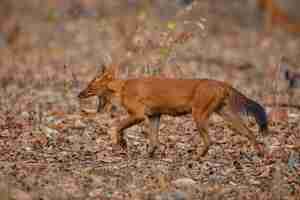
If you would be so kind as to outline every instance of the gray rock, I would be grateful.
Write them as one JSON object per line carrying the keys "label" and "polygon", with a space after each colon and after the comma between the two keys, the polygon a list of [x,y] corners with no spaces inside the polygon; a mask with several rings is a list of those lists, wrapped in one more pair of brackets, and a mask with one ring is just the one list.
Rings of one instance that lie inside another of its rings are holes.
{"label": "gray rock", "polygon": [[188,195],[184,192],[177,190],[175,191],[169,192],[165,192],[158,194],[154,197],[154,200],[186,200],[188,199]]}
{"label": "gray rock", "polygon": [[181,178],[179,179],[178,179],[172,182],[175,186],[179,188],[190,187],[194,187],[196,186],[196,182],[192,179],[188,178]]}

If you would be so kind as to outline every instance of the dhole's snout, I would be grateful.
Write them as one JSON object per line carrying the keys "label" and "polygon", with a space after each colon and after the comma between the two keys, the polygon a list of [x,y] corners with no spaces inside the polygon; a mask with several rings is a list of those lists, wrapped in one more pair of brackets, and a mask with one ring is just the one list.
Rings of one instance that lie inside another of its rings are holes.
{"label": "dhole's snout", "polygon": [[87,98],[93,95],[89,92],[90,91],[85,90],[81,91],[78,95],[78,98],[82,99],[83,98]]}

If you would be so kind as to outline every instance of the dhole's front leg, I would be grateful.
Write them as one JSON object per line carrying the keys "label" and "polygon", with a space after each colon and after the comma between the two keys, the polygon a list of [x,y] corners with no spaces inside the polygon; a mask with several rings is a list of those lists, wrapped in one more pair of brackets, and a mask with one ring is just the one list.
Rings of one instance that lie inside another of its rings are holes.
{"label": "dhole's front leg", "polygon": [[117,128],[113,130],[111,137],[113,145],[114,144],[119,145],[124,149],[128,148],[127,147],[126,141],[124,138],[124,130],[144,120],[145,119],[144,116],[130,115],[129,117],[121,121],[117,127]]}
{"label": "dhole's front leg", "polygon": [[159,130],[160,120],[161,115],[154,115],[156,116],[151,116],[149,117],[150,131],[148,135],[149,136],[150,144],[148,150],[148,154],[149,152],[150,157],[153,157],[155,152],[157,149],[159,144],[158,135]]}

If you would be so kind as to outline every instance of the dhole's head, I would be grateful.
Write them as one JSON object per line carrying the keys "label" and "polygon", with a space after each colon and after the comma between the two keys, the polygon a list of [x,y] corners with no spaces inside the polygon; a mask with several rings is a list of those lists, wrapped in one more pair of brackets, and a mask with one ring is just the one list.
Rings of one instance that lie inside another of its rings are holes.
{"label": "dhole's head", "polygon": [[84,90],[80,92],[78,96],[80,99],[95,96],[100,96],[104,94],[108,89],[107,86],[111,81],[115,79],[115,68],[117,67],[111,66],[107,68],[107,70],[105,66],[102,67],[103,71],[103,72],[98,74],[88,85]]}

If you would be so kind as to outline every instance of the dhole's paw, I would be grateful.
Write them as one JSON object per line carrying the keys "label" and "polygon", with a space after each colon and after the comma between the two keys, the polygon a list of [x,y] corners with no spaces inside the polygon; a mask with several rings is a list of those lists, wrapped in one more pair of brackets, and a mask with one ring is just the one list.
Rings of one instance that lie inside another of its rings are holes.
{"label": "dhole's paw", "polygon": [[117,128],[112,128],[109,134],[110,134],[110,135],[112,142],[113,145],[120,146],[123,150],[127,150],[127,144],[125,139],[121,137],[120,133],[117,130]]}
{"label": "dhole's paw", "polygon": [[207,154],[208,150],[209,149],[200,149],[196,148],[192,148],[188,150],[188,153],[192,155],[191,158],[192,160],[197,161],[202,161],[206,154]]}
{"label": "dhole's paw", "polygon": [[148,146],[148,149],[147,149],[149,157],[153,158],[155,155],[155,153],[158,148],[158,146],[156,145],[154,146]]}
{"label": "dhole's paw", "polygon": [[197,146],[192,148],[191,148],[187,150],[187,154],[188,152],[191,156],[191,159],[197,161],[201,161],[206,154],[207,154],[208,150],[207,148],[203,149],[205,148],[197,148]]}
{"label": "dhole's paw", "polygon": [[204,155],[202,154],[197,153],[192,156],[192,160],[197,161],[203,161],[204,157]]}
{"label": "dhole's paw", "polygon": [[259,158],[260,157],[264,157],[266,154],[266,148],[264,144],[263,143],[259,143],[257,144],[256,145],[256,149],[258,153]]}
{"label": "dhole's paw", "polygon": [[121,138],[120,137],[119,143],[120,147],[124,150],[127,151],[127,144],[125,139]]}
{"label": "dhole's paw", "polygon": [[208,152],[208,148],[203,148],[205,149],[198,150],[197,154],[196,155],[197,160],[201,160]]}

